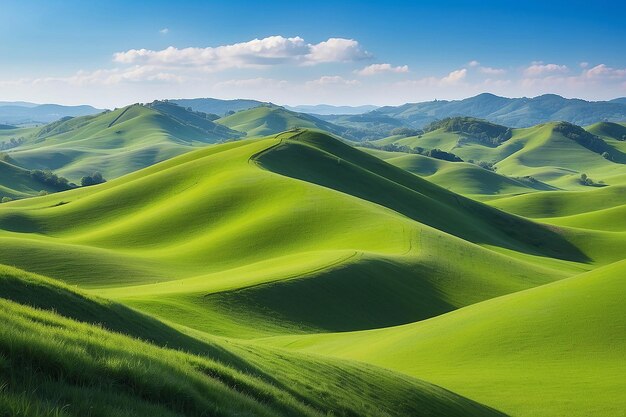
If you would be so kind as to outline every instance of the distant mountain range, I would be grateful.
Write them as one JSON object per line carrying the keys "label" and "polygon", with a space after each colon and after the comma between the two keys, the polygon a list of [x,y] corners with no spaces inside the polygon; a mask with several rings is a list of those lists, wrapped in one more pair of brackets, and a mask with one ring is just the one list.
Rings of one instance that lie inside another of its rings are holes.
{"label": "distant mountain range", "polygon": [[190,108],[195,111],[199,111],[205,113],[217,115],[221,117],[227,115],[232,112],[236,112],[260,106],[269,103],[256,100],[244,99],[225,100],[212,98],[196,98],[194,99],[172,99],[167,101],[186,108]]}
{"label": "distant mountain range", "polygon": [[471,116],[512,127],[527,127],[550,121],[565,121],[579,125],[587,125],[602,121],[626,121],[626,98],[620,98],[609,101],[587,101],[579,99],[569,99],[553,94],[542,95],[534,98],[506,98],[487,93],[466,99],[449,101],[439,100],[417,103],[409,103],[399,106],[387,106],[377,109],[373,113],[386,115],[400,120],[412,127],[420,128],[431,122],[448,117],[461,116]]}
{"label": "distant mountain range", "polygon": [[[626,97],[605,101],[588,101],[580,99],[569,99],[553,94],[548,94],[532,98],[508,98],[485,93],[462,100],[437,100],[376,108],[372,105],[356,106],[308,105],[286,106],[281,107],[293,114],[306,114],[336,125],[334,129],[324,129],[334,133],[341,132],[352,140],[373,140],[388,136],[390,131],[396,128],[409,128],[420,129],[432,122],[451,117],[465,116],[478,118],[510,127],[527,127],[552,121],[564,121],[582,126],[604,121],[615,122],[626,121]],[[66,106],[54,104],[39,104],[24,102],[0,102],[0,125],[15,125],[45,124],[67,117],[76,117],[97,114],[103,110],[88,105],[76,106]],[[197,112],[207,113],[210,120],[216,120],[238,112],[264,106],[280,107],[269,102],[247,99],[226,100],[211,98],[163,100]]]}
{"label": "distant mountain range", "polygon": [[379,107],[372,105],[350,106],[338,106],[323,104],[317,105],[310,105],[284,106],[286,109],[298,112],[320,115],[356,115],[366,113],[377,109]]}
{"label": "distant mountain range", "polygon": [[0,102],[0,123],[13,125],[38,124],[49,123],[60,119],[64,117],[70,117],[85,116],[99,113],[104,110],[98,109],[88,105],[71,106],[67,106],[55,104],[40,104],[25,102]]}

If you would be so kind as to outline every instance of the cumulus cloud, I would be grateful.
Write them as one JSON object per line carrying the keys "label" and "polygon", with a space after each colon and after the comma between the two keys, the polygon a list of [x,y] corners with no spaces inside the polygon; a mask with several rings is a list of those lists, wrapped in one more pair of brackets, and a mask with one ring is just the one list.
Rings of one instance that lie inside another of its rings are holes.
{"label": "cumulus cloud", "polygon": [[464,80],[467,74],[467,69],[463,68],[451,72],[446,76],[441,79],[441,83],[447,85],[457,84],[458,83]]}
{"label": "cumulus cloud", "polygon": [[169,28],[165,27],[167,28],[163,28],[159,30],[159,34],[160,33],[164,35],[167,35],[169,32],[170,31]]}
{"label": "cumulus cloud", "polygon": [[476,60],[473,60],[468,63],[469,68],[470,67],[476,67],[480,66],[480,62]]}
{"label": "cumulus cloud", "polygon": [[201,48],[191,47],[181,49],[171,46],[162,50],[136,49],[115,53],[113,57],[114,61],[121,64],[154,65],[170,67],[191,67],[208,71],[217,71],[232,68],[251,68],[288,63],[307,65],[312,65],[331,62],[345,62],[362,60],[372,56],[363,49],[356,40],[339,38],[332,38],[317,44],[306,43],[302,37],[296,37],[286,38],[282,36],[270,36],[270,37],[222,46]]}
{"label": "cumulus cloud", "polygon": [[626,77],[626,69],[615,69],[608,66],[604,64],[599,64],[583,72],[583,75],[588,78],[604,78],[602,77],[611,78],[622,78]]}
{"label": "cumulus cloud", "polygon": [[540,77],[548,75],[561,74],[567,73],[569,69],[566,65],[550,64],[544,64],[540,62],[535,62],[524,70],[524,76],[531,78]]}
{"label": "cumulus cloud", "polygon": [[360,70],[355,71],[358,75],[365,76],[370,76],[379,74],[384,73],[408,73],[409,69],[408,65],[399,66],[395,66],[395,67],[388,63],[384,63],[382,64],[374,64],[367,66]]}

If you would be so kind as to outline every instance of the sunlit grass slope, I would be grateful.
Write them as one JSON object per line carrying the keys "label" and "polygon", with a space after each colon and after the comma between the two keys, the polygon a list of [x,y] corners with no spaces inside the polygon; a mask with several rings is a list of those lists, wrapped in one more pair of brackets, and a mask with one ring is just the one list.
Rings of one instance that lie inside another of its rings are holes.
{"label": "sunlit grass slope", "polygon": [[11,150],[10,155],[22,166],[31,169],[50,169],[74,181],[78,181],[84,175],[99,171],[107,178],[113,178],[145,167],[188,151],[199,146],[239,137],[241,134],[207,120],[202,121],[190,120],[193,114],[181,108],[182,113],[190,113],[190,117],[184,120],[182,116],[141,105],[133,105],[96,115],[61,120],[45,126],[25,137],[25,143],[17,148]]}
{"label": "sunlit grass slope", "polygon": [[[598,149],[606,150],[610,155],[610,161],[601,155],[602,151],[589,149],[574,139],[584,133],[583,129],[556,121],[528,128],[512,130],[512,136],[498,144],[486,145],[470,139],[466,134],[439,129],[428,132],[420,136],[408,137],[389,137],[375,142],[382,145],[392,143],[397,145],[430,149],[438,148],[453,153],[466,161],[470,160],[494,163],[498,173],[511,177],[525,177],[530,176],[537,180],[558,188],[580,190],[589,189],[579,182],[580,174],[585,173],[597,183],[601,181],[609,185],[624,184],[626,179],[626,168],[623,148],[611,141],[603,143]],[[600,134],[598,130],[590,129],[593,134]],[[565,135],[566,131],[572,131],[571,135]]]}
{"label": "sunlit grass slope", "polygon": [[500,196],[509,194],[513,195],[538,191],[554,190],[555,188],[538,181],[533,181],[527,178],[514,178],[502,175],[470,163],[446,161],[418,154],[411,154],[399,152],[390,152],[363,148],[362,150],[380,158],[393,165],[425,178],[442,187],[461,194],[479,198],[486,195]]}
{"label": "sunlit grass slope", "polygon": [[372,363],[425,379],[498,409],[512,416],[623,416],[626,408],[626,381],[623,377],[626,371],[626,309],[623,298],[626,287],[626,260],[566,280],[476,304],[423,322],[385,329],[352,333],[320,335],[298,338],[280,338],[269,342],[295,349],[303,349]]}
{"label": "sunlit grass slope", "polygon": [[590,268],[585,262],[606,263],[618,255],[589,248],[583,252],[566,240],[558,229],[545,227],[504,213],[452,193],[319,132],[299,131],[259,140],[240,141],[191,152],[105,184],[0,206],[0,261],[61,280],[122,301],[163,318],[212,333],[249,338],[274,334],[361,330],[413,322],[496,296],[557,280]]}
{"label": "sunlit grass slope", "polygon": [[434,415],[459,416],[496,416],[500,413],[430,384],[396,373],[367,365],[209,339],[196,339],[153,319],[116,304],[84,295],[48,279],[0,265],[0,411],[2,415],[27,417],[111,415],[120,416],[359,416]]}

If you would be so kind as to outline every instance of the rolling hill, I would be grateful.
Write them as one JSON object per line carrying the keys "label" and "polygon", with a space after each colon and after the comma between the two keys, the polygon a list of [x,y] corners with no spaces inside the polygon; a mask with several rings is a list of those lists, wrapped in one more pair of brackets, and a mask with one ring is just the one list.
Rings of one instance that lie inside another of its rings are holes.
{"label": "rolling hill", "polygon": [[[0,205],[0,265],[0,291],[0,365],[1,406],[15,413],[83,415],[91,406],[120,415],[219,415],[484,416],[619,415],[622,369],[615,366],[625,349],[621,306],[626,230],[606,215],[623,215],[623,186],[583,187],[577,192],[542,191],[547,185],[512,179],[472,164],[441,161],[420,155],[355,148],[322,131],[292,127],[288,132],[203,147],[97,185]],[[87,142],[117,150],[152,142],[155,124],[167,132],[206,135],[213,122],[207,117],[162,101],[82,119],[72,119],[47,126],[45,142],[50,147]],[[553,124],[512,131],[490,146],[467,141],[468,151],[506,155],[499,147],[513,146],[524,165],[567,148],[618,166],[558,131]],[[262,107],[233,114],[223,120],[243,114],[248,133],[267,128],[245,113],[296,123],[286,109]],[[466,184],[465,192],[493,193],[489,205],[458,195],[419,176],[453,185]],[[103,126],[124,132],[119,143],[101,134]],[[11,156],[33,145],[36,131]],[[441,127],[420,137],[434,140]],[[85,139],[77,139],[71,132],[81,128]],[[583,394],[593,385],[592,398]]]}
{"label": "rolling hill", "polygon": [[39,128],[15,131],[14,136],[22,137],[23,143],[8,150],[11,157],[19,166],[30,169],[51,170],[74,181],[79,181],[81,177],[97,171],[102,173],[106,179],[114,178],[204,145],[240,138],[242,134],[215,123],[205,117],[203,113],[190,112],[175,105],[162,102],[156,102],[149,105],[134,105],[90,116],[63,119]]}
{"label": "rolling hill", "polygon": [[375,367],[342,361],[249,346],[204,337],[198,338],[123,306],[80,293],[55,281],[0,265],[0,354],[2,367],[0,397],[0,409],[4,414],[34,417],[54,415],[65,416],[91,415],[96,409],[100,414],[121,416],[152,415],[167,416],[240,415],[279,416],[371,415],[375,416],[404,415],[428,416],[441,412],[451,416],[501,416],[498,412],[428,383]]}
{"label": "rolling hill", "polygon": [[0,200],[6,197],[11,199],[22,198],[47,193],[52,193],[68,189],[68,186],[61,186],[57,184],[47,182],[32,174],[32,172],[21,168],[14,165],[9,157],[7,162],[0,157]]}
{"label": "rolling hill", "polygon": [[332,134],[341,135],[348,133],[346,128],[342,128],[320,119],[303,113],[297,113],[276,105],[262,105],[262,106],[240,111],[217,120],[216,122],[231,129],[245,133],[250,137],[257,136],[265,136],[279,133],[288,130],[296,128],[310,128],[323,130]]}
{"label": "rolling hill", "polygon": [[626,172],[625,155],[615,142],[596,135],[577,126],[563,122],[553,122],[522,129],[512,129],[471,118],[452,118],[431,124],[422,135],[412,136],[393,136],[373,142],[380,146],[392,144],[396,146],[406,146],[410,148],[439,149],[452,153],[467,161],[478,161],[493,164],[498,173],[511,177],[528,177],[556,188],[565,189],[579,189],[590,188],[580,181],[581,174],[585,174],[599,183],[614,185],[623,184]]}
{"label": "rolling hill", "polygon": [[382,151],[375,149],[361,148],[366,152],[384,160],[393,165],[415,174],[451,191],[477,199],[482,200],[487,199],[492,196],[516,195],[540,191],[556,190],[556,188],[536,180],[522,177],[515,178],[502,175],[490,170],[482,168],[474,164],[462,162],[452,162],[412,153]]}
{"label": "rolling hill", "polygon": [[422,322],[403,326],[364,332],[283,338],[268,341],[274,344],[373,363],[411,375],[416,375],[496,408],[512,416],[555,416],[622,415],[626,405],[626,398],[621,394],[626,387],[622,374],[626,371],[623,358],[626,353],[626,316],[622,299],[626,283],[626,262],[622,261],[562,281],[480,303]]}
{"label": "rolling hill", "polygon": [[[272,334],[364,329],[411,322],[492,297],[560,279],[587,268],[586,261],[609,262],[616,254],[590,248],[582,252],[559,232],[504,213],[452,193],[320,133],[302,130],[260,140],[238,141],[189,153],[101,185],[3,205],[0,211],[0,260],[114,298],[167,319],[216,334],[252,337]],[[324,300],[325,309],[302,309],[302,304],[316,296]],[[355,292],[353,287],[360,279],[368,283]],[[83,275],[84,268],[90,268],[89,278]],[[380,293],[387,293],[386,301],[380,301]]]}

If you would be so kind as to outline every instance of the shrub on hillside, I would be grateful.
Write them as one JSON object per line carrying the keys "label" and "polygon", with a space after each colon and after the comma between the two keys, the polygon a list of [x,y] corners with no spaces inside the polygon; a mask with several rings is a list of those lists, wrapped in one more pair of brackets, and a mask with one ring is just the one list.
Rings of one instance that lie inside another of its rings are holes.
{"label": "shrub on hillside", "polygon": [[4,196],[6,197],[2,197],[2,199],[0,201],[1,203],[5,203],[9,202],[13,200],[12,198],[8,197]]}
{"label": "shrub on hillside", "polygon": [[440,149],[434,148],[436,149],[429,150],[422,153],[422,155],[428,156],[434,158],[451,162],[464,162],[461,158],[452,153],[447,152]]}
{"label": "shrub on hillside", "polygon": [[420,131],[422,130],[412,129],[408,127],[399,127],[391,130],[389,133],[390,136],[406,136],[404,137],[416,136],[420,135],[424,132]]}
{"label": "shrub on hillside", "polygon": [[471,142],[476,142],[488,146],[497,146],[502,143],[511,138],[512,134],[512,130],[508,127],[499,125],[480,119],[469,117],[449,117],[431,123],[424,128],[424,132],[428,132],[440,129],[450,132],[461,133],[468,136],[459,139],[459,144]]}
{"label": "shrub on hillside", "polygon": [[90,186],[100,184],[106,182],[106,179],[103,178],[102,174],[98,172],[94,172],[92,175],[88,176],[83,176],[81,179],[81,185],[84,186]]}
{"label": "shrub on hillside", "polygon": [[611,149],[606,142],[598,137],[588,132],[581,127],[567,122],[560,122],[553,130],[560,133],[565,137],[574,141],[580,145],[594,152],[601,154],[607,152]]}
{"label": "shrub on hillside", "polygon": [[72,186],[66,178],[58,176],[50,171],[34,170],[30,172],[31,178],[41,183],[60,190],[66,190],[72,188]]}
{"label": "shrub on hillside", "polygon": [[579,180],[582,185],[591,186],[595,185],[594,184],[594,181],[590,178],[588,177],[586,173],[582,173]]}

